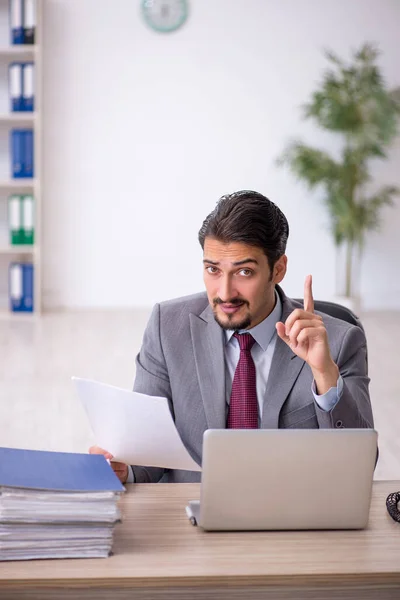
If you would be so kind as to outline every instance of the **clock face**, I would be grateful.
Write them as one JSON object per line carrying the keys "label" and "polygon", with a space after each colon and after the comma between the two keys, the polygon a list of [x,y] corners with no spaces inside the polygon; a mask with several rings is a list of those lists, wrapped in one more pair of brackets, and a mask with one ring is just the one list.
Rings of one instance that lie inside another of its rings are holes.
{"label": "clock face", "polygon": [[142,12],[145,20],[148,25],[155,30],[161,32],[170,32],[178,29],[186,21],[188,14],[188,5],[187,0],[142,0]]}

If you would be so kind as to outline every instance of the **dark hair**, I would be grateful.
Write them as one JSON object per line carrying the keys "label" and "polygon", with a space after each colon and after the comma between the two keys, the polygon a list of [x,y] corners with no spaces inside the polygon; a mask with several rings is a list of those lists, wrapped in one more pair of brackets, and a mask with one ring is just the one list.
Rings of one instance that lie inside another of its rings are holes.
{"label": "dark hair", "polygon": [[286,217],[276,205],[260,193],[253,191],[245,190],[222,196],[219,200],[215,209],[206,217],[198,234],[198,238],[202,248],[204,249],[205,238],[210,237],[224,243],[235,242],[240,242],[263,249],[268,261],[271,271],[276,262],[285,252],[289,231],[289,227]]}

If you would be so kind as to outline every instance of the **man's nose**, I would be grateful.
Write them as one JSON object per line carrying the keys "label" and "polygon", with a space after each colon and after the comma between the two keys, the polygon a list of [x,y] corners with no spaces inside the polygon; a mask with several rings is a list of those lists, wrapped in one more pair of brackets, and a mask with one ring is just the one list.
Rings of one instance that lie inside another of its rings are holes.
{"label": "man's nose", "polygon": [[232,280],[232,278],[228,276],[223,276],[220,281],[219,294],[219,298],[224,301],[227,302],[233,298],[234,298],[236,294]]}

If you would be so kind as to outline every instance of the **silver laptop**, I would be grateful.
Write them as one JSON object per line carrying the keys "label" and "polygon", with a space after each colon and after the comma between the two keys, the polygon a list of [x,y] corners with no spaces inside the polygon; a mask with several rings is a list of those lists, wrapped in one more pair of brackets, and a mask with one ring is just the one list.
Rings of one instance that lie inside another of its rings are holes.
{"label": "silver laptop", "polygon": [[377,453],[377,432],[372,429],[336,429],[229,430],[207,430],[204,434],[203,457],[200,501],[190,501],[185,511],[192,522],[207,530],[293,530],[316,529],[361,529],[367,526],[370,505],[373,475]]}

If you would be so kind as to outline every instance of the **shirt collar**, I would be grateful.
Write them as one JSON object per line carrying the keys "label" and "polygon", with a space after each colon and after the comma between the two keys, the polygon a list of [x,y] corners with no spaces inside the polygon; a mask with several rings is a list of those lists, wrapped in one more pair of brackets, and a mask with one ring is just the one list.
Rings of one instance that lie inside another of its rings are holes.
{"label": "shirt collar", "polygon": [[[245,330],[239,330],[238,333],[250,333],[258,344],[265,352],[272,338],[276,331],[276,323],[281,320],[282,312],[282,303],[278,293],[275,291],[276,302],[273,310],[266,318],[253,328]],[[225,330],[226,344],[230,342],[235,331],[233,330]]]}

